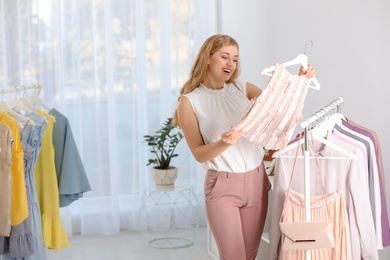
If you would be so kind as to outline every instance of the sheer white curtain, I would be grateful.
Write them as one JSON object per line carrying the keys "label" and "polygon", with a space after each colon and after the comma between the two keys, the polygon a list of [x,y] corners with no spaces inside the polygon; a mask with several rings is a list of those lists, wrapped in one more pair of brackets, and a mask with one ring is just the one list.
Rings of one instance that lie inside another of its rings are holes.
{"label": "sheer white curtain", "polygon": [[[47,0],[0,0],[0,87],[6,88],[39,82],[43,87],[41,97],[48,106],[56,108],[68,117],[93,191],[85,193],[83,198],[67,207],[61,209],[61,215],[69,236],[74,232],[109,234],[117,233],[121,229],[139,230],[140,199],[145,188],[153,184],[146,164],[149,153],[142,136],[154,132],[164,120],[172,115],[180,87],[188,76],[193,61],[201,43],[211,34],[209,14],[213,1],[200,0]],[[177,149],[180,155],[173,163],[179,167],[178,182],[192,185],[199,197],[201,217],[203,212],[202,186],[204,171],[197,165],[183,140]]]}

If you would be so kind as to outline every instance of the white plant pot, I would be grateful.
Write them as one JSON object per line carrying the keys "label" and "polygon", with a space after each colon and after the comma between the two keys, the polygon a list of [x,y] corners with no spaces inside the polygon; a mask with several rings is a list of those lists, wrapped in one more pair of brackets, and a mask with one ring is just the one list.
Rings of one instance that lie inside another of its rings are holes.
{"label": "white plant pot", "polygon": [[167,169],[162,169],[150,168],[151,174],[157,186],[170,186],[174,185],[175,181],[177,177],[178,168],[173,166]]}

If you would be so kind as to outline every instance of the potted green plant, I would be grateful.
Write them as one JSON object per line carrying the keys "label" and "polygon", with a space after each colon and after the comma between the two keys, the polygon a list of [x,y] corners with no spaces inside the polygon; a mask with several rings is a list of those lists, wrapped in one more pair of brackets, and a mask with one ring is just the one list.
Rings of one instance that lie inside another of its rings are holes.
{"label": "potted green plant", "polygon": [[183,134],[178,130],[173,127],[172,122],[172,118],[168,118],[156,132],[152,135],[144,135],[144,139],[147,144],[150,148],[153,157],[148,160],[147,166],[154,165],[151,169],[151,173],[156,184],[157,185],[173,185],[177,177],[177,167],[171,165],[171,159],[179,155],[175,152],[176,147],[183,138]]}

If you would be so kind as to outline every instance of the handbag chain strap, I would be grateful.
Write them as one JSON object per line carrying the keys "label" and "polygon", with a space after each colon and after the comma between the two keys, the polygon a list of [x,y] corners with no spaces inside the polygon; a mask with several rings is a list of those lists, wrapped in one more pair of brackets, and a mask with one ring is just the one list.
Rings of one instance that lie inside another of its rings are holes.
{"label": "handbag chain strap", "polygon": [[[308,127],[312,138],[311,137],[312,147],[316,163],[317,170],[320,180],[322,188],[323,193],[325,196],[325,191],[320,169],[318,159],[316,152],[316,151],[314,148],[314,140],[311,128],[309,123]],[[298,154],[302,137],[302,130],[299,135],[298,144],[294,160],[292,171],[290,178],[288,190],[290,190],[290,189],[295,168]]]}
{"label": "handbag chain strap", "polygon": [[[316,163],[317,170],[321,184],[323,193],[323,195],[326,195],[323,181],[321,174],[321,173],[317,156],[316,151],[314,147],[314,141],[311,124],[309,123],[307,127],[308,127],[310,131],[312,147]],[[292,180],[293,177],[296,164],[298,153],[300,149],[300,145],[302,137],[302,131],[300,131],[298,142],[298,146],[297,147],[293,165],[292,172],[290,178],[289,186],[288,187],[287,192],[289,192],[291,188]],[[329,219],[331,219],[328,206],[328,202],[326,198],[325,197],[325,202],[327,205],[327,211]]]}

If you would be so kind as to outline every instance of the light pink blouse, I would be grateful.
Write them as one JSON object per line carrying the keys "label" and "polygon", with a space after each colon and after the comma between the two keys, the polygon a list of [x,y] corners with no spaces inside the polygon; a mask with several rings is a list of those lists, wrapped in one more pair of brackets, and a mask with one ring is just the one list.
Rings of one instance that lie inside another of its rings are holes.
{"label": "light pink blouse", "polygon": [[258,98],[252,100],[243,116],[233,128],[234,130],[243,131],[243,136],[255,143],[267,149],[281,149],[285,148],[292,135],[297,123],[302,117],[302,110],[309,85],[311,80],[304,76],[293,75],[286,70],[282,63],[275,68],[266,88]]}

